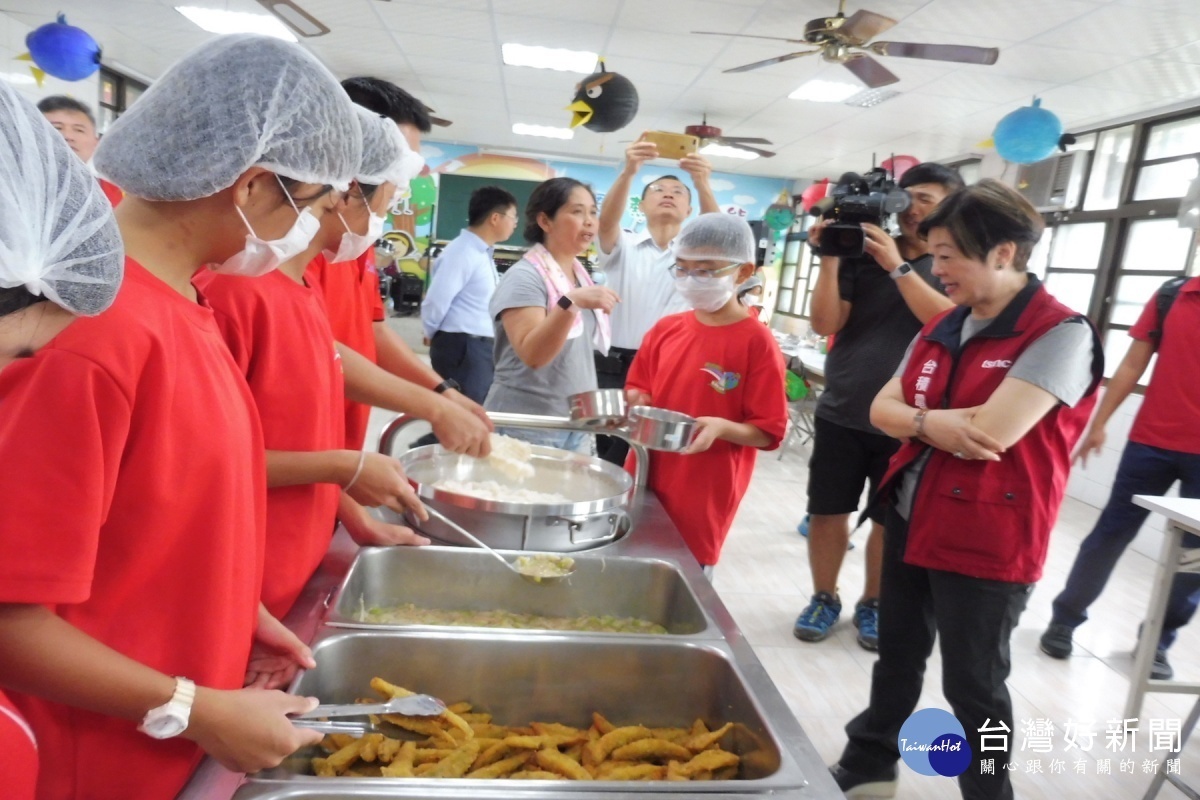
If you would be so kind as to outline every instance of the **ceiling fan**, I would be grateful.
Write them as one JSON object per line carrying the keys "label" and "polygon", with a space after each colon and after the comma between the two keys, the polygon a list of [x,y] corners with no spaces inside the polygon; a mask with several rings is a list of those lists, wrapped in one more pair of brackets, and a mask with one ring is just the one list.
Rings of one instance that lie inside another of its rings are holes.
{"label": "ceiling fan", "polygon": [[989,65],[996,63],[999,49],[960,45],[947,45],[900,42],[869,42],[875,37],[897,24],[897,20],[869,11],[859,10],[847,18],[844,13],[845,0],[840,0],[837,16],[811,20],[805,24],[804,39],[704,31],[692,31],[698,34],[767,39],[814,45],[816,49],[800,51],[724,70],[727,74],[744,72],[810,55],[820,54],[825,61],[842,64],[871,89],[898,82],[899,78],[870,55],[878,55]]}
{"label": "ceiling fan", "polygon": [[702,146],[709,143],[734,147],[752,152],[762,157],[773,157],[776,153],[750,145],[771,145],[772,141],[759,137],[733,137],[723,136],[721,129],[707,124],[707,118],[705,113],[701,125],[689,125],[683,130],[686,134],[698,137],[702,141]]}

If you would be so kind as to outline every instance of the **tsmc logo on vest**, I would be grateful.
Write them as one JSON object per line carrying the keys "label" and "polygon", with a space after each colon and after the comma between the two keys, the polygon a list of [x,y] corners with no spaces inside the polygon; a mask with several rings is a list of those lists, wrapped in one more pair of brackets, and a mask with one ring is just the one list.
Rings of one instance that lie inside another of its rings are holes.
{"label": "tsmc logo on vest", "polygon": [[1007,368],[1012,366],[1012,360],[1007,360],[1000,359],[996,360],[984,360],[981,365],[982,368]]}

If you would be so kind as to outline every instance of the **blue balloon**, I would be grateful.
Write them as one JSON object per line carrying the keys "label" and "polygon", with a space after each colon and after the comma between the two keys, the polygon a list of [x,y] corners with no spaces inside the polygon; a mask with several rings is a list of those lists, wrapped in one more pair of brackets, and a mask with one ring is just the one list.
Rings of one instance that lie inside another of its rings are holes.
{"label": "blue balloon", "polygon": [[93,37],[82,29],[66,24],[65,16],[60,13],[56,22],[43,25],[26,36],[26,45],[35,64],[46,73],[63,80],[76,81],[89,77],[99,69],[101,52],[100,46]]}
{"label": "blue balloon", "polygon": [[993,139],[997,151],[1005,160],[1020,164],[1031,164],[1045,159],[1052,155],[1064,132],[1063,124],[1055,114],[1041,107],[1041,99],[1035,99],[1031,106],[1019,108],[1001,119],[994,130]]}

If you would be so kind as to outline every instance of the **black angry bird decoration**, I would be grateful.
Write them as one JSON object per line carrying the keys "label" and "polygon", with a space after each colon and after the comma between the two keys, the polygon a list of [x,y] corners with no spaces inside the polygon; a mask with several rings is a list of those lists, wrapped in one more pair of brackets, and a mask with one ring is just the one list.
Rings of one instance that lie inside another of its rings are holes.
{"label": "black angry bird decoration", "polygon": [[603,59],[599,63],[599,71],[588,76],[576,85],[576,92],[572,103],[565,108],[573,113],[570,128],[582,125],[589,130],[602,133],[616,131],[628,125],[636,115],[639,102],[637,90],[629,79],[616,73],[606,71]]}

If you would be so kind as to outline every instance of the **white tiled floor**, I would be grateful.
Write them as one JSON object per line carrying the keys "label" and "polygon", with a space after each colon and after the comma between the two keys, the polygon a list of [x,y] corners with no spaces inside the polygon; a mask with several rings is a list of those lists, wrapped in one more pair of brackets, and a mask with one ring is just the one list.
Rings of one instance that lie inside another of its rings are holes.
{"label": "white tiled floor", "polygon": [[[1152,694],[1144,706],[1134,754],[1106,750],[1106,721],[1122,716],[1136,626],[1144,614],[1155,569],[1151,560],[1131,550],[1121,561],[1108,588],[1092,610],[1091,620],[1077,631],[1075,656],[1066,661],[1051,660],[1038,650],[1037,640],[1049,619],[1051,601],[1061,587],[1080,542],[1098,516],[1098,509],[1067,499],[1055,530],[1045,573],[1013,638],[1013,670],[1009,682],[1015,709],[1014,756],[1019,768],[1012,773],[1016,795],[1023,800],[1141,797],[1151,777],[1142,771],[1146,759],[1163,760],[1164,753],[1147,753],[1149,719],[1183,719],[1191,707],[1192,697]],[[867,704],[873,655],[858,646],[847,608],[829,640],[815,644],[800,642],[791,635],[792,623],[812,592],[806,545],[795,529],[804,512],[808,448],[794,447],[780,461],[772,454],[762,456],[715,573],[714,586],[822,756],[832,764],[845,744],[844,724]],[[955,782],[942,778],[927,778],[903,767],[898,798],[928,800],[960,797]],[[1199,680],[1200,639],[1186,628],[1170,654],[1178,679]],[[1082,775],[1074,773],[1079,750],[1066,751],[1062,731],[1066,722],[1090,722],[1097,735]],[[1052,753],[1021,752],[1021,720],[1047,718],[1056,725]],[[862,591],[863,547],[848,553],[839,585],[844,603],[851,607]],[[940,693],[940,658],[934,653],[920,707],[950,708]],[[1182,761],[1183,774],[1200,786],[1200,747]],[[1099,774],[1097,759],[1111,758],[1112,774]],[[1120,774],[1121,759],[1134,758],[1134,774]],[[1159,795],[1165,799],[1183,796],[1169,785]],[[1065,774],[1052,773],[1052,759],[1065,762]],[[1040,757],[1042,774],[1026,771]],[[865,542],[865,528],[854,537]]]}

